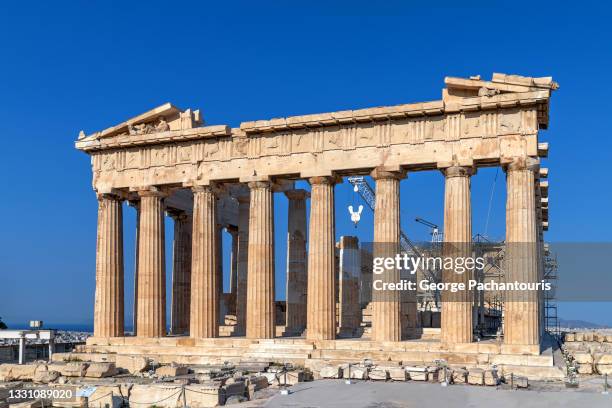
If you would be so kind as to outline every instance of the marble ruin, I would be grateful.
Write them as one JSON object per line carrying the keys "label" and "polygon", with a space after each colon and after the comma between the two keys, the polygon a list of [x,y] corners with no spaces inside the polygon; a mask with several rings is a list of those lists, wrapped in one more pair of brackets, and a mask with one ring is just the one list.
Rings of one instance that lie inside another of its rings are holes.
{"label": "marble ruin", "polygon": [[[360,294],[356,262],[338,274],[337,249],[347,258],[357,243],[348,238],[335,243],[334,185],[350,175],[371,175],[376,182],[376,205],[373,242],[399,243],[399,183],[414,171],[441,171],[445,177],[444,234],[445,242],[468,242],[472,237],[470,179],[479,167],[501,166],[507,177],[506,242],[541,244],[549,226],[547,169],[540,168],[540,158],[547,156],[548,144],[539,141],[539,130],[548,128],[549,97],[558,86],[550,77],[536,78],[494,73],[492,79],[446,77],[441,100],[392,106],[244,122],[237,128],[224,125],[205,125],[199,110],[182,110],[168,103],[98,133],[80,134],[75,147],[91,156],[94,189],[99,203],[98,216],[94,336],[88,340],[87,351],[131,349],[130,353],[160,353],[161,346],[172,346],[194,356],[205,345],[225,346],[256,343],[281,346],[288,344],[304,346],[310,359],[327,349],[337,351],[326,358],[349,358],[339,351],[367,350],[430,353],[433,360],[443,353],[477,353],[540,357],[543,331],[541,304],[537,297],[509,303],[505,310],[503,343],[474,342],[472,300],[468,298],[443,303],[440,328],[435,342],[420,340],[416,307],[404,307],[399,293],[371,303],[372,334],[368,338],[345,340],[337,339],[339,332],[352,334],[362,315],[356,300]],[[128,202],[137,212],[137,267],[134,309],[135,336],[125,336],[124,327],[123,202]],[[287,291],[284,321],[278,324],[275,291],[274,193],[284,193],[289,201],[287,241]],[[174,219],[173,279],[170,330],[167,334],[164,218],[166,214]],[[538,281],[541,273],[541,252],[535,252],[522,262],[510,264],[506,278]],[[221,230],[231,232],[231,294],[222,293]],[[311,192],[293,188],[295,180],[308,180]],[[229,315],[236,319],[231,334],[224,327]],[[443,276],[447,279],[464,279],[460,276]],[[343,299],[337,312],[337,298]],[[311,213],[307,220],[308,199]]]}

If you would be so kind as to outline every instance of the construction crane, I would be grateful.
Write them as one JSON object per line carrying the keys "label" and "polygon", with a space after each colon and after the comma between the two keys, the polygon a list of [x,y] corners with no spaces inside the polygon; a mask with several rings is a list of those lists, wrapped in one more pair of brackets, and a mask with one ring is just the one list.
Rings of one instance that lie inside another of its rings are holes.
{"label": "construction crane", "polygon": [[419,217],[418,216],[415,220],[415,221],[424,225],[430,228],[431,230],[430,235],[431,233],[431,242],[434,243],[438,243],[442,241],[442,235],[439,231],[439,226],[424,219]]}
{"label": "construction crane", "polygon": [[[373,212],[375,208],[376,198],[375,192],[362,176],[352,176],[348,178],[348,182],[354,187],[354,191],[360,194],[361,197]],[[423,253],[414,244],[402,230],[400,230],[400,245],[401,249],[411,256],[423,257]],[[423,269],[423,273],[430,282],[438,283],[439,279],[436,277],[435,273],[427,269]],[[437,308],[440,298],[439,291],[437,289],[433,295],[433,299]]]}

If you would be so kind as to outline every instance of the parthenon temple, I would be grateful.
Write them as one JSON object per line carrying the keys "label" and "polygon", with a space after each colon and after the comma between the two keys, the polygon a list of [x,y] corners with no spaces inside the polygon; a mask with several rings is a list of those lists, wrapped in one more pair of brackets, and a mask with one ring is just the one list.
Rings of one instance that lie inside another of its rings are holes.
{"label": "parthenon temple", "polygon": [[[506,244],[526,243],[541,247],[548,227],[548,170],[540,166],[540,159],[547,156],[548,144],[539,140],[539,130],[548,128],[550,95],[558,86],[551,78],[493,74],[492,79],[446,77],[441,100],[246,122],[237,127],[205,124],[199,110],[183,110],[167,103],[110,128],[77,138],[76,148],[91,156],[93,183],[98,202],[94,336],[87,341],[87,351],[169,355],[172,360],[220,357],[231,348],[243,350],[236,355],[277,359],[346,359],[368,356],[410,359],[444,358],[481,363],[484,354],[502,364],[521,365],[519,356],[542,358],[534,365],[549,366],[543,343],[542,303],[540,294],[505,304],[502,337],[488,341],[476,341],[472,298],[442,300],[438,329],[424,331],[415,302],[396,292],[369,304],[371,331],[363,336],[344,335],[362,323],[359,271],[346,271],[351,262],[337,261],[337,252],[359,245],[350,237],[336,238],[334,186],[348,176],[371,176],[375,184],[376,202],[372,242],[400,243],[400,182],[414,172],[437,171],[444,176],[444,242],[457,243],[472,241],[471,177],[479,167],[500,167],[506,172]],[[125,331],[123,212],[126,201],[137,213],[133,336]],[[286,302],[275,302],[274,194],[284,194],[288,200]],[[534,250],[507,265],[505,273],[507,281],[541,281],[542,250]],[[170,317],[166,316],[166,263],[164,223],[166,214],[174,220]],[[222,252],[231,253],[230,293],[223,293]],[[222,230],[231,233],[231,248],[222,248]],[[465,280],[468,276],[443,274],[443,280]],[[309,182],[310,191],[295,188],[299,180]],[[231,332],[227,330],[229,316],[233,319]],[[345,310],[336,311],[344,300]]]}

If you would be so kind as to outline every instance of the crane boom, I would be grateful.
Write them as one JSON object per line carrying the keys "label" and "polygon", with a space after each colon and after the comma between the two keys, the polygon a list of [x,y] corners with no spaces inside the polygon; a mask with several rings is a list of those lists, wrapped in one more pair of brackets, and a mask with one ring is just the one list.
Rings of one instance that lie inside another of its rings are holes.
{"label": "crane boom", "polygon": [[[348,181],[354,186],[354,190],[359,193],[362,198],[373,212],[374,211],[376,203],[374,190],[372,188],[362,176],[353,176],[348,177]],[[400,230],[400,248],[411,256],[423,256],[423,254],[414,244],[402,230]],[[439,282],[435,275],[430,269],[423,269],[423,272],[430,282]],[[437,306],[440,296],[439,292],[437,289],[434,294],[434,299]]]}

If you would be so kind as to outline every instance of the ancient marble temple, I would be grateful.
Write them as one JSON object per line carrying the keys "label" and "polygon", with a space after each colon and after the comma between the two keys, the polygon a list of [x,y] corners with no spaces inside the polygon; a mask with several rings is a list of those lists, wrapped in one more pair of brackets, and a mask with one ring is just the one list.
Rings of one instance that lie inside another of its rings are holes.
{"label": "ancient marble temple", "polygon": [[[354,315],[336,314],[337,286],[343,287],[345,302],[360,290],[358,281],[338,283],[336,249],[356,245],[349,239],[336,244],[334,209],[334,185],[349,175],[372,175],[378,201],[374,219],[374,242],[399,243],[400,182],[413,172],[440,171],[444,185],[444,239],[448,242],[468,242],[472,237],[470,179],[480,167],[503,167],[507,180],[506,243],[533,243],[538,248],[549,225],[547,169],[540,168],[540,158],[547,156],[548,144],[539,141],[539,131],[548,127],[549,98],[558,85],[549,77],[539,78],[494,74],[490,81],[479,78],[446,78],[441,100],[437,101],[244,122],[237,128],[224,125],[205,125],[199,110],[182,110],[168,103],[100,132],[80,134],[75,147],[90,155],[98,210],[94,338],[109,340],[124,337],[124,250],[136,250],[134,332],[144,343],[171,335],[183,338],[186,346],[189,339],[213,339],[223,335],[224,316],[236,316],[232,336],[250,339],[270,339],[280,335],[299,336],[309,342],[335,340],[342,326],[359,324]],[[538,294],[506,304],[503,345],[537,354],[542,334],[542,308]],[[405,342],[418,323],[416,307],[402,307],[402,295],[393,295],[372,303],[372,342]],[[276,319],[275,288],[274,195],[280,193],[288,198],[286,317],[281,325]],[[472,300],[466,297],[443,302],[439,342],[449,346],[474,342]],[[537,250],[508,265],[506,279],[538,281],[542,273],[541,251]],[[136,249],[123,246],[123,202],[129,203],[137,213]],[[171,316],[166,316],[165,259],[173,256]],[[231,252],[230,293],[222,293],[221,252]],[[164,216],[174,219],[174,245],[172,254],[165,253]],[[222,248],[221,232],[224,228],[232,235],[232,248]],[[306,180],[312,188],[309,192],[293,188],[296,180]],[[444,274],[444,279],[464,279]]]}

